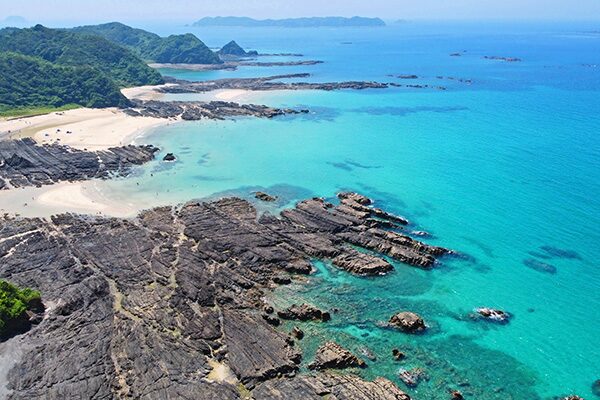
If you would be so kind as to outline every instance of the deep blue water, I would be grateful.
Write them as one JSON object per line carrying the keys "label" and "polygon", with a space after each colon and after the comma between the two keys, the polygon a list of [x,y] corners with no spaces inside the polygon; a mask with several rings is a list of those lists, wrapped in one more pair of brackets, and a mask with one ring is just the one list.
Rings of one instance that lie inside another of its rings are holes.
{"label": "deep blue water", "polygon": [[[470,256],[465,259],[445,259],[434,271],[423,271],[399,264],[390,276],[371,279],[357,278],[317,262],[318,272],[305,282],[282,288],[272,300],[280,306],[305,300],[323,308],[341,308],[329,324],[303,324],[309,334],[303,342],[308,362],[325,334],[359,353],[365,346],[378,356],[362,374],[368,377],[384,375],[404,386],[396,377],[399,368],[425,367],[431,379],[410,392],[418,399],[446,399],[448,387],[457,387],[474,399],[545,399],[574,392],[590,400],[592,382],[600,377],[600,271],[597,259],[600,248],[600,38],[599,24],[410,23],[379,29],[208,29],[153,27],[160,34],[191,30],[214,48],[235,38],[242,46],[264,52],[298,52],[326,63],[310,67],[244,68],[237,71],[198,72],[163,70],[165,74],[194,80],[309,72],[313,81],[366,80],[446,86],[447,90],[398,88],[372,91],[262,93],[252,99],[265,104],[309,108],[311,115],[270,120],[243,119],[234,121],[185,123],[164,127],[143,139],[179,156],[178,163],[166,165],[158,161],[140,169],[135,177],[110,183],[118,197],[162,203],[233,193],[249,197],[256,186],[283,197],[280,207],[312,195],[330,197],[342,189],[357,190],[374,198],[378,204],[410,218],[417,226],[435,235],[429,242],[449,247]],[[403,308],[420,312],[432,327],[425,336],[410,337],[377,326]],[[506,327],[473,322],[465,316],[477,306],[501,307],[515,315]],[[409,357],[403,364],[392,361],[391,348],[402,347]],[[524,61],[515,63],[487,60],[483,56],[519,57]],[[388,76],[414,73],[420,78],[411,82]],[[555,274],[533,268],[541,262],[555,266]],[[472,84],[436,77],[441,76],[471,80]],[[459,51],[462,57],[448,56]]]}

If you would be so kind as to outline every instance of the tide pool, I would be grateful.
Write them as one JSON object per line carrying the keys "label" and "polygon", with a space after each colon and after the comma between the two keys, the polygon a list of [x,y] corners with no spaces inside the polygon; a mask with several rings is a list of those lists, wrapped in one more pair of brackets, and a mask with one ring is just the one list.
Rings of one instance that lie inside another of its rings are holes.
{"label": "tide pool", "polygon": [[[311,114],[266,120],[250,119],[180,123],[158,129],[141,140],[161,147],[158,160],[136,170],[132,177],[106,182],[114,198],[150,204],[180,203],[191,199],[235,195],[251,199],[253,190],[263,190],[282,198],[275,206],[259,204],[261,211],[273,212],[309,196],[333,197],[340,190],[356,190],[375,199],[377,205],[408,217],[418,228],[434,235],[426,242],[458,250],[464,258],[447,258],[431,272],[397,264],[395,273],[379,278],[358,278],[319,262],[308,281],[280,288],[272,300],[279,306],[306,301],[325,309],[339,309],[328,324],[300,324],[307,334],[302,343],[308,363],[324,336],[333,338],[360,355],[367,348],[378,357],[359,373],[369,378],[384,375],[419,399],[448,399],[448,388],[456,388],[475,399],[544,399],[573,393],[591,399],[591,384],[600,377],[600,276],[596,256],[600,251],[600,35],[592,33],[587,25],[565,25],[504,27],[449,26],[414,25],[377,29],[297,30],[243,29],[195,32],[213,46],[234,38],[242,44],[263,52],[300,52],[326,63],[310,67],[242,68],[237,71],[198,72],[167,70],[162,73],[195,80],[311,72],[313,81],[364,80],[443,86],[448,90],[396,88],[364,91],[258,93],[252,100],[272,106],[308,108]],[[399,310],[419,312],[431,327],[426,335],[410,337],[380,326]],[[507,326],[472,321],[467,315],[480,306],[503,308],[515,316]],[[431,378],[414,389],[407,389],[396,376],[400,368],[423,367]],[[518,64],[484,59],[485,55],[523,58]],[[406,352],[406,362],[395,362],[390,354],[393,347]],[[175,164],[159,161],[167,151],[177,155]],[[414,73],[421,78],[409,82],[394,76]],[[543,272],[540,262],[556,267],[556,273]],[[473,81],[470,85],[448,77]],[[448,54],[465,51],[459,58]]]}

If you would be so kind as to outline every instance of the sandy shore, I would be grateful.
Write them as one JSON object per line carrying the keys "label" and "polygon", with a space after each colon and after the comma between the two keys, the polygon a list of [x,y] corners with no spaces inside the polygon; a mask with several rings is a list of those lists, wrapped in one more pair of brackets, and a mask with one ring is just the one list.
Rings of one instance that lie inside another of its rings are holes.
{"label": "sandy shore", "polygon": [[[81,108],[78,109],[25,118],[0,119],[0,140],[30,137],[42,144],[56,143],[70,146],[78,149],[94,151],[132,143],[153,128],[178,122],[165,119],[142,117],[132,117],[115,108],[103,109],[93,109]],[[0,212],[28,216],[48,217],[54,214],[66,212],[127,217],[136,215],[142,208],[140,204],[128,204],[122,201],[117,201],[105,190],[101,190],[103,181],[85,181],[70,183],[60,183],[39,188],[32,187],[0,191]],[[201,101],[219,100],[224,101],[247,102],[258,94],[247,90],[227,89],[206,93],[207,97]],[[122,92],[128,97],[148,100],[162,98],[163,94],[155,93],[153,86],[126,89]]]}
{"label": "sandy shore", "polygon": [[139,205],[130,204],[112,199],[102,191],[102,181],[83,181],[81,182],[63,182],[52,185],[40,187],[27,187],[19,189],[6,190],[0,191],[0,214],[8,213],[12,215],[19,215],[29,217],[49,217],[60,213],[71,212],[85,214],[105,215],[117,217],[133,217],[140,211]]}
{"label": "sandy shore", "polygon": [[[73,110],[26,118],[0,120],[0,140],[30,137],[40,143],[57,143],[91,151],[106,149],[110,147],[130,144],[153,128],[175,122],[165,119],[129,116],[118,109],[90,109],[82,108]],[[99,181],[70,182],[65,182],[39,188],[33,187],[0,191],[0,213],[17,214],[27,216],[49,217],[54,214],[68,212],[108,215],[118,217],[135,216],[141,207],[123,202],[117,202],[100,189],[103,182]]]}
{"label": "sandy shore", "polygon": [[173,122],[165,119],[145,117],[132,117],[115,108],[103,109],[91,109],[83,108],[33,117],[4,120],[0,120],[0,139],[13,139],[30,137],[43,144],[56,143],[67,145],[78,149],[99,150],[111,147],[129,144],[136,138],[150,129]]}
{"label": "sandy shore", "polygon": [[122,94],[129,99],[137,99],[146,101],[151,100],[161,100],[164,96],[164,94],[156,91],[157,88],[162,87],[167,87],[173,84],[164,84],[166,85],[152,86],[142,86],[138,87],[126,88],[121,90]]}
{"label": "sandy shore", "polygon": [[253,97],[254,93],[250,90],[238,89],[225,89],[223,90],[219,90],[211,92],[216,100],[227,101],[244,102],[248,101]]}

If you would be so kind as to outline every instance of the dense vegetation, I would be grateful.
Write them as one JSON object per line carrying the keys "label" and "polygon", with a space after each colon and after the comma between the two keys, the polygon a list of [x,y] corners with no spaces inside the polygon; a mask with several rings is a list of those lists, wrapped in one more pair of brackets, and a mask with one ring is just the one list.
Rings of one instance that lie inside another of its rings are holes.
{"label": "dense vegetation", "polygon": [[268,27],[295,27],[299,28],[304,27],[361,27],[386,26],[385,22],[379,18],[354,17],[350,18],[338,17],[316,17],[304,18],[274,19],[258,20],[246,17],[206,17],[192,24],[195,26],[221,26]]}
{"label": "dense vegetation", "polygon": [[164,38],[152,33],[116,22],[98,25],[77,27],[72,30],[74,32],[98,35],[108,40],[126,47],[133,51],[143,59],[160,63],[183,63],[206,64],[217,64],[222,63],[219,57],[200,40],[192,34],[174,35]]}
{"label": "dense vegetation", "polygon": [[35,302],[39,302],[41,297],[39,292],[29,289],[21,289],[4,280],[0,280],[0,336],[4,336],[7,326],[13,321],[22,317],[28,309],[30,309]]}
{"label": "dense vegetation", "polygon": [[105,74],[121,86],[133,86],[163,83],[161,75],[156,71],[149,67],[138,57],[127,49],[101,37],[47,28],[38,25],[29,29],[21,29],[7,28],[0,31],[0,52],[13,52],[41,58],[51,63],[66,66],[91,67]]}
{"label": "dense vegetation", "polygon": [[91,107],[128,106],[129,102],[120,92],[120,87],[159,84],[164,82],[159,72],[146,65],[144,61],[128,49],[99,36],[46,28],[40,25],[27,29],[8,28],[0,30],[0,115],[14,115],[34,113],[38,110],[43,110],[72,107],[76,105]]}
{"label": "dense vegetation", "polygon": [[37,57],[32,57],[10,52],[0,53],[0,113],[4,113],[10,110],[35,107],[61,107],[72,104],[77,104],[89,107],[127,106],[129,102],[121,93],[118,85],[104,73],[87,66],[65,66],[54,64]]}

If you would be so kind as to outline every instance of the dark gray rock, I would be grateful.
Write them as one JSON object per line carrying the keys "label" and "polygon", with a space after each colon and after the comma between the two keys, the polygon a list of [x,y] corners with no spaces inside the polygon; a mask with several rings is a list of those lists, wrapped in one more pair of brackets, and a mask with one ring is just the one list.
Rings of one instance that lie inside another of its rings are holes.
{"label": "dark gray rock", "polygon": [[507,324],[512,316],[507,312],[502,310],[485,307],[475,308],[476,315],[486,320],[502,324]]}
{"label": "dark gray rock", "polygon": [[405,369],[401,369],[398,375],[401,380],[409,387],[416,387],[423,380],[427,380],[428,377],[425,371],[421,368],[414,368],[409,370]]}
{"label": "dark gray rock", "polygon": [[300,376],[295,379],[277,379],[265,382],[256,388],[253,392],[255,400],[321,400],[325,398],[341,400],[411,400],[410,396],[403,392],[390,380],[383,378],[378,378],[370,382],[353,375],[343,375],[323,373],[314,376]]}
{"label": "dark gray rock", "polygon": [[291,332],[292,336],[299,340],[302,340],[304,337],[304,333],[300,328],[296,327],[294,327]]}
{"label": "dark gray rock", "polygon": [[485,56],[482,58],[490,60],[495,60],[509,62],[520,62],[522,61],[520,58],[512,57],[491,56],[490,56]]}
{"label": "dark gray rock", "polygon": [[[370,251],[380,248],[390,253],[411,254],[410,260],[422,260],[442,253],[420,242],[403,240],[383,229],[368,228],[367,219],[320,199],[306,200],[277,216],[265,214],[259,216],[250,202],[237,198],[228,198],[206,203],[191,202],[180,207],[161,207],[146,211],[131,219],[106,218],[66,214],[54,216],[50,220],[1,217],[0,222],[0,278],[39,290],[48,306],[43,320],[24,335],[10,339],[22,343],[23,354],[7,375],[9,399],[40,398],[150,398],[236,399],[247,389],[256,398],[268,398],[277,387],[286,388],[285,398],[310,398],[324,394],[350,399],[405,399],[397,388],[387,380],[365,381],[358,378],[332,377],[319,373],[308,378],[298,373],[301,354],[287,333],[275,329],[264,317],[276,318],[264,312],[264,298],[273,285],[273,279],[286,271],[310,273],[312,258],[332,259],[348,251],[348,242],[363,242]],[[331,344],[325,347],[316,365],[324,367],[360,366],[362,361]],[[209,378],[214,360],[233,370],[233,384]]]}
{"label": "dark gray rock", "polygon": [[331,317],[329,312],[325,312],[311,305],[307,304],[296,305],[294,304],[286,309],[277,313],[279,317],[286,320],[313,321],[320,321],[324,322],[329,321]]}
{"label": "dark gray rock", "polygon": [[260,191],[255,193],[255,198],[265,202],[273,202],[277,200],[277,198],[276,196],[272,196],[266,193]]}
{"label": "dark gray rock", "polygon": [[27,186],[37,186],[46,185],[62,181],[76,181],[97,178],[108,179],[112,174],[121,175],[127,175],[133,167],[147,162],[153,159],[158,149],[152,146],[128,146],[111,148],[107,150],[93,152],[83,151],[56,144],[48,145],[38,145],[33,139],[23,139],[19,140],[0,141],[0,189],[6,189]]}
{"label": "dark gray rock", "polygon": [[245,117],[272,118],[285,115],[307,113],[307,110],[282,109],[269,107],[264,105],[242,104],[220,101],[202,102],[188,101],[190,102],[178,101],[174,101],[166,102],[153,100],[149,101],[136,100],[132,100],[132,108],[124,110],[130,115],[160,118],[180,118],[187,121],[204,119],[219,120],[236,117]]}
{"label": "dark gray rock", "polygon": [[370,276],[382,275],[393,270],[392,264],[379,257],[357,251],[351,248],[347,248],[344,252],[339,255],[332,260],[332,264],[340,268],[357,275]]}
{"label": "dark gray rock", "polygon": [[410,312],[399,312],[390,318],[389,322],[391,326],[395,327],[406,333],[419,333],[425,331],[427,328],[423,319],[417,314]]}
{"label": "dark gray rock", "polygon": [[328,91],[350,89],[358,90],[369,89],[385,89],[391,85],[385,83],[366,81],[330,82],[325,83],[303,82],[282,82],[283,79],[290,79],[305,78],[311,75],[303,73],[301,74],[293,74],[256,78],[232,78],[208,81],[194,82],[179,80],[169,80],[170,85],[157,88],[157,91],[164,93],[199,93],[225,89],[239,89],[260,91],[283,90],[323,90]]}
{"label": "dark gray rock", "polygon": [[163,157],[163,161],[170,162],[176,161],[176,158],[174,154],[172,153],[168,153]]}
{"label": "dark gray rock", "polygon": [[313,362],[309,364],[309,368],[314,370],[333,369],[342,369],[358,367],[366,367],[365,362],[346,349],[334,342],[326,342],[318,349]]}

